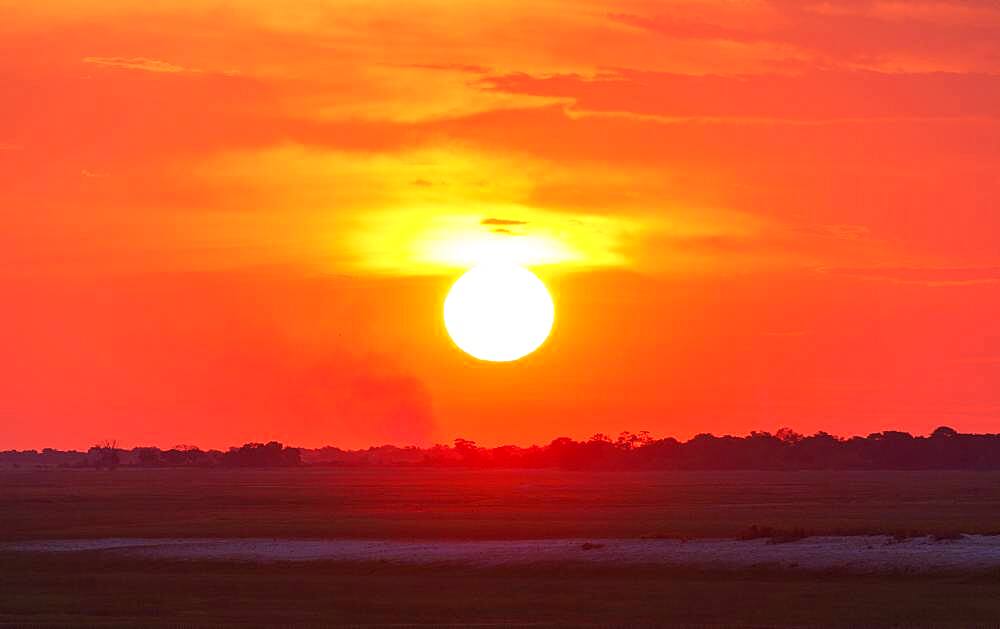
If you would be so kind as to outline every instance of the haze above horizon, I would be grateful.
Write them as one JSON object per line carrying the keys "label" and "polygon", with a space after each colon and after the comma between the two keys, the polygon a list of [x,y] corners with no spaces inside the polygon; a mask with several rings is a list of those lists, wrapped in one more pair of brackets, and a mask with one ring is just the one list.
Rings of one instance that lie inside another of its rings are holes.
{"label": "haze above horizon", "polygon": [[[427,446],[459,435],[484,443],[528,443],[643,427],[656,434],[746,433],[761,426],[791,425],[805,433],[864,434],[893,429],[925,434],[944,424],[966,432],[997,432],[1000,404],[1000,5],[976,0],[921,2],[751,0],[484,2],[250,2],[213,4],[176,0],[141,7],[119,0],[24,4],[1,0],[0,69],[10,96],[0,100],[0,208],[0,449],[85,448],[105,436],[131,444],[197,443],[207,448],[270,439],[309,447],[335,439],[349,449],[391,442]],[[538,349],[511,363],[483,363],[455,349],[444,327],[442,309],[450,285],[468,268],[496,261],[528,267],[543,281],[555,305],[555,324]]]}

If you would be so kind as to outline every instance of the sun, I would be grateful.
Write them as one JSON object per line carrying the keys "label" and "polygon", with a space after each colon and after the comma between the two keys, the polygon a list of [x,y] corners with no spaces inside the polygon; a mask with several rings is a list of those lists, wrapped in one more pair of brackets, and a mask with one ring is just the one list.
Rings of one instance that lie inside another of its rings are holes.
{"label": "sun", "polygon": [[471,268],[454,283],[444,303],[444,320],[447,331],[457,346],[470,355],[483,361],[506,362],[522,358],[537,349],[548,337],[554,321],[554,305],[546,286],[534,273],[520,266],[508,264],[488,264]]}

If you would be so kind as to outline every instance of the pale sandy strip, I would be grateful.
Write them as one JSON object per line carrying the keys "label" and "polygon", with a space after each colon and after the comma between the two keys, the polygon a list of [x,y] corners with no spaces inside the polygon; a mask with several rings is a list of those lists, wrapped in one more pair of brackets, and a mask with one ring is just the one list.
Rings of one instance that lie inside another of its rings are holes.
{"label": "pale sandy strip", "polygon": [[249,539],[146,539],[122,538],[36,541],[0,544],[0,551],[56,553],[61,552],[100,551],[126,556],[194,560],[230,560],[260,562],[291,561],[385,562],[410,565],[450,564],[476,567],[529,566],[550,563],[579,562],[601,566],[659,565],[664,566],[722,568],[749,568],[765,566],[805,570],[840,570],[859,572],[983,571],[1000,568],[1000,537],[969,535],[957,540],[935,541],[923,537],[898,542],[883,536],[815,537],[788,543],[770,543],[766,540],[691,540],[567,539],[508,541],[413,541]]}

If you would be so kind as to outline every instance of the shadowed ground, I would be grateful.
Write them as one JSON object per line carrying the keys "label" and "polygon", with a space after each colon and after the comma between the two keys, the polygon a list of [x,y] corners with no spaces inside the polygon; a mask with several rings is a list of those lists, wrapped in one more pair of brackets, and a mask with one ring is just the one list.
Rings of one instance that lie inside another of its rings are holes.
{"label": "shadowed ground", "polygon": [[0,555],[0,624],[48,626],[83,623],[93,626],[316,626],[351,623],[367,626],[402,624],[454,625],[607,626],[635,625],[731,627],[993,627],[1000,614],[1000,580],[995,576],[875,576],[799,575],[761,570],[726,572],[683,570],[582,570],[570,567],[478,570],[367,564],[288,563],[249,565],[242,563],[115,559],[82,555],[33,557]]}
{"label": "shadowed ground", "polygon": [[[810,533],[889,533],[877,542],[892,548],[961,549],[977,543],[996,545],[997,538],[953,538],[952,532],[991,533],[1000,530],[1000,474],[963,472],[583,473],[553,471],[373,470],[304,469],[267,471],[187,470],[13,471],[0,474],[0,559],[0,624],[123,626],[428,625],[668,625],[722,627],[987,627],[1000,618],[1000,572],[985,565],[972,570],[851,574],[838,569],[805,571],[767,565],[704,567],[587,560],[468,564],[433,561],[406,563],[373,553],[371,562],[350,558],[258,563],[194,555],[182,560],[101,552],[37,553],[9,552],[9,545],[49,539],[152,538],[224,538],[226,544],[311,538],[349,544],[380,539],[394,544],[461,543],[465,540],[574,540],[565,552],[596,559],[617,552],[616,544],[685,544],[672,538],[739,538],[774,528],[785,533],[729,543],[762,550],[815,548]],[[581,539],[606,546],[583,550]],[[931,533],[944,541],[905,537]],[[869,540],[855,538],[844,543],[865,545]]]}
{"label": "shadowed ground", "polygon": [[753,525],[826,534],[885,533],[889,534],[1000,533],[1000,472],[567,472],[554,470],[307,469],[261,471],[205,469],[0,471],[0,540],[121,537],[276,537],[289,538],[456,539],[628,538],[653,535],[691,537],[739,537]]}

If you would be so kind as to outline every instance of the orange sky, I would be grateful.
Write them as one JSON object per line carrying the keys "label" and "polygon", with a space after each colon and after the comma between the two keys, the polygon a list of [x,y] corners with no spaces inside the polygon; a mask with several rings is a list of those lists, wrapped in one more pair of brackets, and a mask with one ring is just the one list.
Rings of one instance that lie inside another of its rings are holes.
{"label": "orange sky", "polygon": [[[0,291],[0,448],[83,447],[110,437],[126,445],[228,445],[271,438],[298,445],[431,444],[462,436],[492,446],[645,429],[660,437],[792,427],[848,435],[892,428],[924,433],[943,423],[968,431],[1000,431],[1000,8],[993,0],[811,2],[798,0],[379,2],[45,0],[33,3],[0,0]],[[448,286],[485,246],[511,248],[549,284],[557,306],[557,328],[539,352],[512,364],[479,363],[453,348],[441,324],[441,305]]]}

